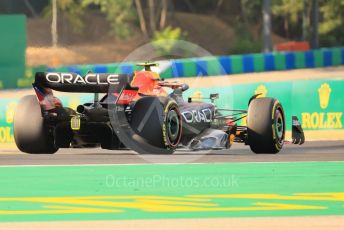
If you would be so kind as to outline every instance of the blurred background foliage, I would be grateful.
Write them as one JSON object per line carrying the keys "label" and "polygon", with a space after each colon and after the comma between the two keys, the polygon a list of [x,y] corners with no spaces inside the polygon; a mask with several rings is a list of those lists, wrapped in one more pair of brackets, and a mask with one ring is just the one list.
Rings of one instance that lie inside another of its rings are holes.
{"label": "blurred background foliage", "polygon": [[[58,11],[62,14],[62,17],[65,17],[70,25],[71,25],[73,29],[76,33],[80,33],[84,31],[85,26],[83,21],[84,13],[85,15],[85,11],[82,6],[81,8],[79,2],[72,0],[58,0],[57,3],[57,7]],[[50,0],[49,3],[44,9],[42,13],[42,16],[46,18],[51,18],[52,16],[52,3]]]}
{"label": "blurred background foliage", "polygon": [[[165,0],[138,0],[134,1],[126,0],[57,0],[58,8],[68,19],[75,31],[82,32],[85,26],[83,22],[82,18],[86,16],[85,11],[92,9],[97,9],[104,13],[111,26],[111,31],[114,36],[121,39],[127,39],[131,34],[131,28],[141,26],[142,33],[150,37],[154,37],[156,30],[161,30],[170,23],[165,19],[163,23],[164,12],[172,13],[175,11],[180,11],[201,14],[211,14],[222,19],[234,27],[237,32],[244,36],[243,40],[235,41],[238,46],[236,51],[241,51],[240,47],[249,46],[256,50],[257,46],[252,41],[251,27],[260,27],[262,22],[261,18],[262,0],[173,0],[169,1]],[[306,9],[308,30],[310,30],[311,12],[311,0],[272,0],[273,26],[273,31],[277,34],[288,39],[295,40],[301,40],[302,36],[302,18],[304,3],[306,3],[307,11]],[[343,31],[344,33],[344,0],[319,0],[320,21],[319,25],[320,41],[321,45],[329,46],[343,44],[344,40]],[[50,11],[51,7],[49,4],[45,9],[46,14]],[[138,17],[140,10],[142,13],[142,18]],[[244,28],[237,28],[240,26]]]}
{"label": "blurred background foliage", "polygon": [[111,33],[115,36],[121,39],[124,39],[130,36],[131,32],[130,28],[131,24],[135,24],[135,16],[131,1],[125,0],[81,0],[79,6],[80,9],[86,9],[89,7],[99,7],[99,10],[106,15],[106,18],[109,22],[111,26]]}
{"label": "blurred background foliage", "polygon": [[[176,20],[179,13],[210,16],[219,20],[232,29],[234,33],[230,49],[225,52],[240,53],[261,51],[262,9],[262,0],[57,0],[58,15],[63,18],[63,22],[69,25],[75,33],[86,36],[91,33],[89,23],[94,14],[101,15],[109,24],[108,33],[115,39],[125,41],[135,36],[139,35],[147,41],[155,41],[164,38],[191,39],[197,36],[205,36],[201,34],[193,34],[194,31],[188,31],[188,28],[183,26],[187,21]],[[285,41],[311,40],[312,6],[312,0],[271,0],[272,18],[272,33]],[[321,47],[340,46],[344,44],[344,0],[318,0],[319,8],[319,43]],[[51,0],[1,0],[0,5],[0,13],[24,13],[31,18],[51,17]],[[199,22],[199,28],[207,32],[210,28]],[[215,34],[209,34],[209,36],[222,36]],[[192,24],[189,28],[196,27]],[[162,46],[160,51],[164,52]]]}
{"label": "blurred background foliage", "polygon": [[[205,14],[220,18],[233,27],[238,27],[238,23],[245,26],[241,29],[236,29],[245,36],[244,43],[249,43],[252,39],[247,38],[249,33],[253,34],[253,28],[261,27],[261,21],[262,0],[57,0],[59,12],[67,19],[74,31],[80,33],[85,30],[84,18],[89,16],[88,11],[100,11],[106,18],[111,26],[111,32],[116,38],[123,39],[130,37],[134,31],[133,28],[140,28],[142,33],[150,38],[154,37],[156,31],[159,31],[170,25],[173,18],[173,13],[177,11],[199,14]],[[311,19],[311,0],[272,0],[273,25],[273,31],[278,35],[290,40],[301,40],[302,36],[302,16],[305,2],[307,9],[307,25],[310,25]],[[343,44],[344,40],[344,0],[319,0],[320,21],[319,25],[320,41],[320,45],[330,46]],[[51,0],[46,0],[36,1],[24,0],[25,4],[31,7],[21,6],[23,11],[26,7],[27,15],[32,16],[43,15],[47,17],[51,16]],[[19,7],[15,5],[16,0],[3,0],[0,4],[0,11],[13,10]],[[244,29],[248,31],[243,32]]]}
{"label": "blurred background foliage", "polygon": [[170,54],[172,53],[174,49],[176,44],[176,40],[186,40],[187,36],[186,32],[184,32],[179,28],[173,28],[169,26],[160,31],[156,31],[152,39],[154,47],[161,56],[165,56]]}
{"label": "blurred background foliage", "polygon": [[254,53],[261,52],[262,48],[262,40],[260,36],[255,38],[249,27],[250,26],[245,23],[237,23],[234,27],[234,31],[236,35],[234,39],[234,42],[230,51],[231,53],[235,54],[250,53]]}

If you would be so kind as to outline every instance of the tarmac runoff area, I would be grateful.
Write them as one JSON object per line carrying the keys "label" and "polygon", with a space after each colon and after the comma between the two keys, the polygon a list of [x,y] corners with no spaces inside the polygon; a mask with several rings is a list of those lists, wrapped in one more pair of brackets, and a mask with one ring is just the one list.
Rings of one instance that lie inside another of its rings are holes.
{"label": "tarmac runoff area", "polygon": [[52,155],[46,154],[31,155],[22,153],[18,150],[0,150],[0,165],[57,165],[110,164],[136,164],[159,163],[171,164],[194,163],[214,163],[237,162],[292,162],[315,161],[344,161],[344,141],[308,141],[303,145],[286,144],[280,153],[276,154],[255,154],[245,145],[235,143],[230,150],[195,151],[189,151],[185,149],[179,149],[172,155],[141,155],[129,150],[106,150],[98,148],[78,149],[61,149],[56,153]]}

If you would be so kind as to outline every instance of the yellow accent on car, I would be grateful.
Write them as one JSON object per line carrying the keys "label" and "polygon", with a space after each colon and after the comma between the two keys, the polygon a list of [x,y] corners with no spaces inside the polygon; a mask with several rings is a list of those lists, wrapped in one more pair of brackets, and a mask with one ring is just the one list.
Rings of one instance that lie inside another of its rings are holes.
{"label": "yellow accent on car", "polygon": [[73,116],[71,119],[71,129],[76,131],[79,130],[80,130],[81,123],[80,118],[79,116]]}

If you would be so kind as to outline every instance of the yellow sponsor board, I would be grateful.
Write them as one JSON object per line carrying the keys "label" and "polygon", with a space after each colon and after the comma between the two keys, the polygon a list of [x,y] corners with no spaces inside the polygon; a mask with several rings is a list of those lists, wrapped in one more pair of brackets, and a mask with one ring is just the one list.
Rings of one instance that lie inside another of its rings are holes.
{"label": "yellow sponsor board", "polygon": [[318,113],[319,112],[307,113],[309,112],[304,112],[300,115],[302,115],[302,128],[315,129],[339,129],[343,128],[342,122],[341,120],[342,116],[342,112],[330,112],[326,113],[322,112]]}
{"label": "yellow sponsor board", "polygon": [[16,108],[17,104],[16,102],[9,102],[5,107],[5,121],[0,127],[0,143],[13,143],[14,141],[14,139],[12,129],[14,113]]}
{"label": "yellow sponsor board", "polygon": [[[309,129],[343,129],[342,118],[343,113],[341,112],[336,111],[332,111],[330,112],[302,112],[301,115],[302,124],[302,128]],[[319,104],[320,108],[324,110],[328,108],[330,102],[331,94],[332,90],[329,83],[324,83],[318,88]]]}
{"label": "yellow sponsor board", "polygon": [[0,143],[5,143],[14,142],[14,138],[12,133],[11,131],[11,127],[0,127]]}
{"label": "yellow sponsor board", "polygon": [[323,84],[322,84],[318,90],[319,96],[320,107],[323,109],[325,109],[329,106],[328,105],[330,99],[331,91],[332,91],[329,85],[330,84],[325,83]]}
{"label": "yellow sponsor board", "polygon": [[15,111],[17,104],[16,102],[11,102],[7,104],[6,109],[6,121],[8,124],[12,124],[13,123],[13,119]]}
{"label": "yellow sponsor board", "polygon": [[266,97],[266,96],[268,92],[267,88],[263,85],[259,85],[256,89],[255,92],[256,96],[257,94],[261,94],[257,97]]}
{"label": "yellow sponsor board", "polygon": [[68,101],[68,107],[73,109],[76,110],[77,106],[80,105],[81,101],[80,103],[80,98],[77,96],[72,96],[74,95],[70,96],[69,100]]}
{"label": "yellow sponsor board", "polygon": [[203,95],[201,91],[197,91],[193,93],[192,96],[191,95],[193,101],[202,101],[203,97]]}

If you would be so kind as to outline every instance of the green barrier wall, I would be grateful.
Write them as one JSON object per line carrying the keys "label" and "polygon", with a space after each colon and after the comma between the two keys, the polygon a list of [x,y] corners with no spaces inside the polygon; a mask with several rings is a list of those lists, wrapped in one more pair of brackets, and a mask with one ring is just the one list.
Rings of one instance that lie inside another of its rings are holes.
{"label": "green barrier wall", "polygon": [[[310,139],[344,139],[344,131],[343,127],[344,121],[343,115],[344,109],[343,103],[344,93],[344,81],[331,79],[326,80],[298,81],[272,82],[241,84],[235,85],[232,87],[215,87],[191,88],[185,93],[185,98],[192,96],[201,96],[206,97],[211,93],[219,93],[220,97],[217,102],[218,106],[224,108],[228,108],[247,109],[247,104],[250,97],[255,94],[260,93],[264,96],[277,98],[282,104],[284,108],[286,116],[287,128],[290,132],[291,124],[291,116],[296,115],[300,120],[305,131],[310,133],[314,131],[322,131],[326,134],[322,134],[309,136]],[[0,143],[13,143],[13,132],[12,125],[14,111],[19,98],[4,98],[0,99]],[[64,105],[70,107],[75,108],[78,104],[93,100],[93,95],[89,94],[64,94],[58,97],[62,99]],[[203,78],[199,81],[207,81],[207,78]],[[243,120],[241,124],[245,124],[245,120]]]}
{"label": "green barrier wall", "polygon": [[17,88],[17,79],[24,77],[25,67],[25,62],[26,40],[26,19],[24,15],[0,15],[0,27],[1,31],[0,42],[0,89],[5,88]]}

